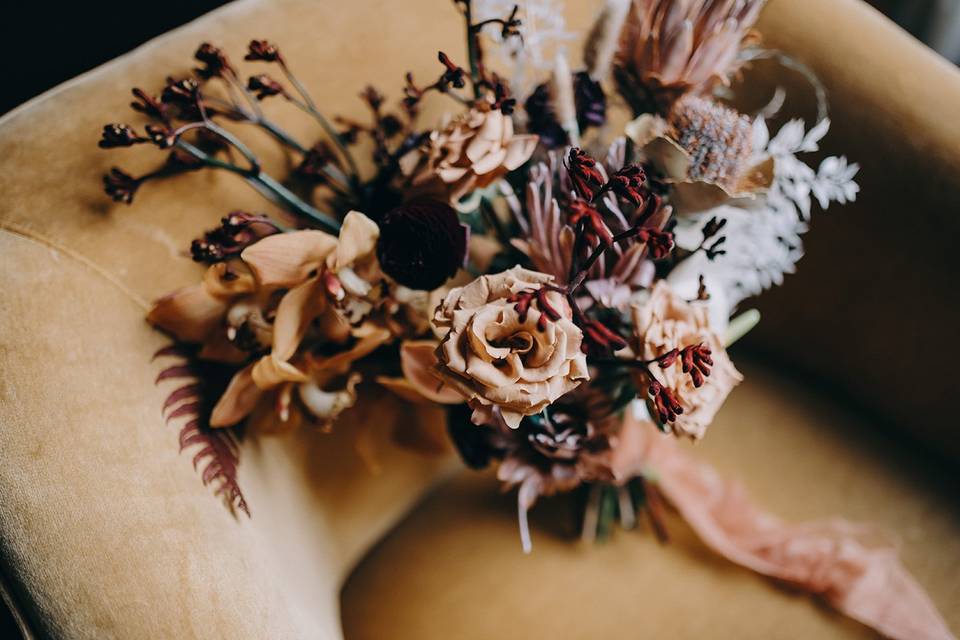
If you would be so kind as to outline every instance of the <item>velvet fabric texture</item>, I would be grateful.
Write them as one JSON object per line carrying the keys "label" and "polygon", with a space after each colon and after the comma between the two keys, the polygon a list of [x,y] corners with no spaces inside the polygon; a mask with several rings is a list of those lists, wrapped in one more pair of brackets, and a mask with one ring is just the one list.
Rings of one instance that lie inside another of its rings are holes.
{"label": "velvet fabric texture", "polygon": [[[299,0],[241,0],[155,41],[20,108],[0,121],[0,282],[0,567],[7,588],[37,636],[60,638],[340,638],[339,590],[353,566],[454,463],[398,450],[388,442],[390,424],[408,416],[399,400],[365,401],[329,435],[309,433],[245,442],[240,477],[253,517],[233,519],[202,485],[159,414],[165,392],[152,383],[159,368],[148,359],[166,340],[142,320],[149,300],[199,278],[200,269],[182,254],[192,238],[232,208],[271,209],[235,176],[203,171],[145,187],[132,207],[111,204],[100,190],[100,176],[115,163],[139,173],[160,159],[144,148],[104,153],[95,146],[103,122],[137,120],[126,107],[131,85],[156,90],[167,72],[188,72],[198,42],[216,42],[238,59],[251,37],[274,39],[329,114],[362,110],[357,94],[368,80],[397,98],[404,71],[430,78],[438,48],[462,57],[462,24],[447,2],[363,0],[347,5]],[[861,201],[817,218],[798,274],[760,301],[766,318],[749,341],[776,361],[797,364],[829,388],[956,461],[960,443],[949,409],[958,344],[938,344],[959,325],[953,250],[960,196],[959,74],[857,0],[771,0],[760,22],[767,41],[810,63],[830,89],[835,126],[825,146],[863,163]],[[534,556],[520,559],[512,512],[484,477],[459,480],[433,496],[365,562],[344,593],[347,637],[547,636],[592,637],[648,631],[674,637],[711,636],[720,628],[740,637],[857,637],[864,629],[780,590],[710,554],[678,525],[674,547],[657,548],[650,535],[620,535],[606,548],[583,550],[557,534],[557,510],[534,511]],[[875,420],[857,417],[753,364],[711,431],[701,451],[726,473],[738,475],[765,506],[790,521],[838,514],[887,526],[904,539],[904,561],[957,629],[960,514],[946,479],[924,459],[871,432]],[[289,130],[307,141],[320,136],[316,125],[287,104],[267,107]],[[277,176],[294,162],[257,132],[243,132]],[[593,17],[590,3],[570,2],[570,24],[581,29]],[[353,450],[363,426],[370,427],[360,445],[380,466],[374,474]],[[909,234],[922,238],[921,251],[910,251]]]}

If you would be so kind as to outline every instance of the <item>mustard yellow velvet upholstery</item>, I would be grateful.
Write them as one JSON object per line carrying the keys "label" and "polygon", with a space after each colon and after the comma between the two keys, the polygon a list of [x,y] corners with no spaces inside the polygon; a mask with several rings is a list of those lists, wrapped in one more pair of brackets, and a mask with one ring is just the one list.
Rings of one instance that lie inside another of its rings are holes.
{"label": "mustard yellow velvet upholstery", "polygon": [[[127,109],[129,86],[155,88],[168,71],[188,71],[195,44],[208,39],[238,54],[253,36],[276,40],[330,113],[353,113],[361,107],[356,95],[368,80],[397,98],[403,72],[429,77],[437,49],[461,52],[460,20],[445,0],[331,2],[240,0],[28,104],[0,121],[0,470],[0,568],[5,586],[35,634],[58,638],[339,638],[340,589],[356,562],[456,463],[391,448],[385,416],[402,419],[400,406],[367,401],[331,435],[309,434],[245,442],[240,475],[254,517],[233,519],[199,482],[187,456],[176,453],[177,428],[159,417],[165,390],[155,386],[150,354],[166,342],[142,321],[148,300],[198,278],[199,269],[181,254],[193,236],[231,208],[270,208],[233,176],[204,172],[149,186],[130,208],[109,203],[100,191],[100,175],[114,163],[140,171],[158,159],[142,149],[107,153],[96,149],[99,128],[105,121],[136,121]],[[942,344],[958,324],[951,245],[957,226],[960,81],[957,73],[855,0],[772,0],[760,24],[768,40],[812,64],[831,90],[835,128],[825,145],[863,163],[861,201],[818,218],[799,274],[761,301],[767,319],[751,343],[788,374],[746,360],[747,383],[734,393],[699,453],[725,471],[743,478],[759,501],[790,520],[840,514],[884,524],[904,538],[904,559],[957,630],[960,512],[938,457],[899,445],[913,436],[957,454],[956,421],[941,420],[955,386],[942,364],[914,359],[931,340],[955,362],[958,346]],[[342,594],[347,638],[504,637],[600,637],[602,633],[680,637],[857,637],[864,629],[709,555],[676,520],[672,547],[658,548],[647,533],[619,533],[608,546],[589,550],[567,543],[561,506],[547,503],[534,514],[535,554],[521,557],[515,535],[512,496],[496,496],[489,476],[462,476],[430,497],[363,563]],[[305,141],[320,136],[315,124],[280,103],[270,112]],[[358,428],[370,427],[381,470],[373,475],[353,451]],[[810,390],[792,374],[798,368],[862,408],[856,413]],[[279,175],[291,161],[252,131],[247,136]],[[594,3],[569,1],[572,25],[588,24]],[[923,251],[907,252],[903,225],[924,231]],[[907,437],[878,435],[876,425],[901,428]]]}

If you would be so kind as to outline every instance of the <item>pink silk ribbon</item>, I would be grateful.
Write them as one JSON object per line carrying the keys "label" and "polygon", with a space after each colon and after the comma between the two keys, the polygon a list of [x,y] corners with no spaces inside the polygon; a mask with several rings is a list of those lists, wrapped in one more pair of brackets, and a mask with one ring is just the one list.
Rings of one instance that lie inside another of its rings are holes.
{"label": "pink silk ribbon", "polygon": [[663,437],[647,423],[632,419],[628,410],[621,436],[632,463],[642,462],[647,468],[657,470],[657,487],[708,547],[732,562],[820,596],[840,612],[895,640],[956,640],[927,594],[898,560],[896,545],[874,528],[838,519],[790,525],[752,505],[739,483],[721,478],[715,469],[685,453],[672,438]]}

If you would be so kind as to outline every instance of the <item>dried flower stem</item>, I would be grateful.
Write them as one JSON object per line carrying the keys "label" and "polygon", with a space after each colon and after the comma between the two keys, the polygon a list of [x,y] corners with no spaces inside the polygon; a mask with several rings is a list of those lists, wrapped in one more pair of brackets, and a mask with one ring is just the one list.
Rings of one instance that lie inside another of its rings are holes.
{"label": "dried flower stem", "polygon": [[339,231],[340,225],[334,218],[316,209],[303,201],[277,181],[261,170],[254,157],[251,161],[251,168],[245,168],[222,160],[179,138],[173,145],[186,152],[198,160],[209,166],[226,170],[241,176],[259,192],[266,197],[293,212],[311,219],[323,230],[336,235]]}
{"label": "dried flower stem", "polygon": [[359,169],[351,153],[344,144],[338,133],[318,108],[307,90],[288,67],[284,59],[280,58],[278,62],[282,71],[287,79],[302,98],[303,102],[287,97],[302,109],[313,116],[318,122],[344,158],[349,167],[351,175],[351,185],[359,195]]}

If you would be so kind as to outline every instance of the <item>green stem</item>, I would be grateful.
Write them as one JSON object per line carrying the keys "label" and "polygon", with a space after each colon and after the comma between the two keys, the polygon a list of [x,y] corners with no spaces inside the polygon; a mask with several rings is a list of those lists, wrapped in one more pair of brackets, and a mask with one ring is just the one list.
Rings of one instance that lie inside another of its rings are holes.
{"label": "green stem", "polygon": [[251,168],[244,168],[222,160],[203,151],[190,143],[178,139],[175,146],[185,151],[208,166],[223,169],[241,176],[260,193],[272,201],[297,214],[310,218],[323,230],[335,235],[339,233],[340,225],[334,218],[316,209],[299,198],[285,187],[267,174],[263,173],[254,161]]}
{"label": "green stem", "polygon": [[315,118],[336,146],[350,167],[352,178],[351,182],[355,188],[359,186],[359,169],[351,153],[343,143],[337,131],[319,110],[305,88],[285,64],[280,64],[283,72],[288,80],[304,100],[307,112]]}
{"label": "green stem", "polygon": [[471,80],[475,98],[479,99],[481,95],[479,82],[480,76],[477,52],[477,36],[474,32],[472,21],[472,4],[471,0],[464,0],[464,17],[466,25],[467,49]]}

